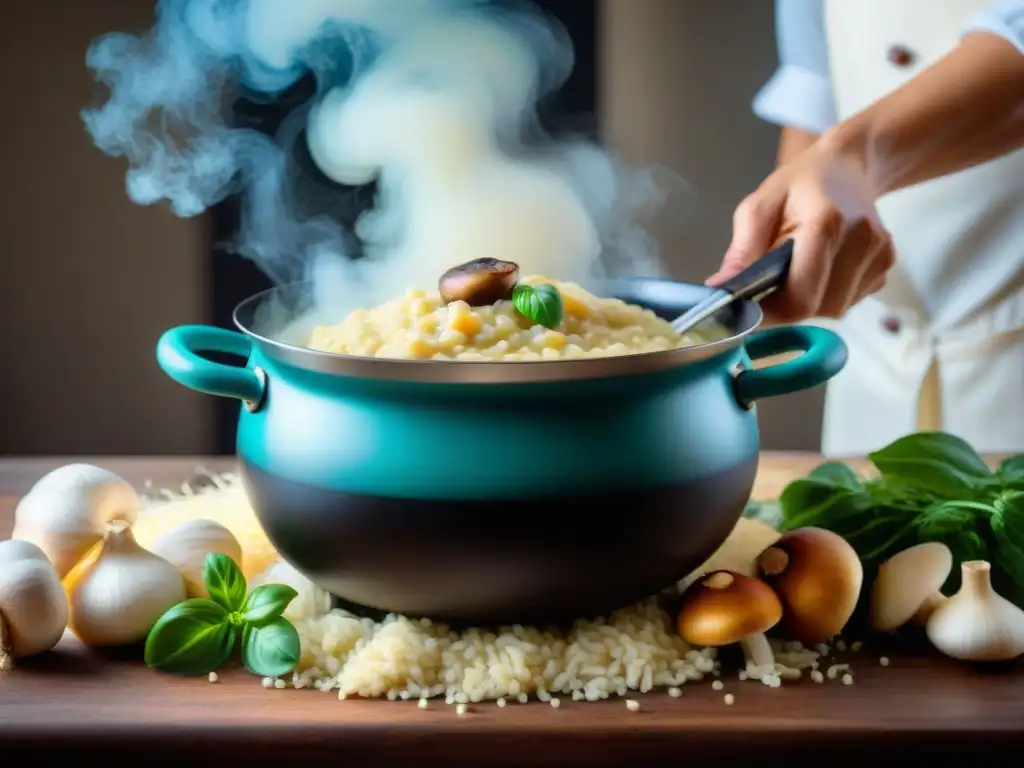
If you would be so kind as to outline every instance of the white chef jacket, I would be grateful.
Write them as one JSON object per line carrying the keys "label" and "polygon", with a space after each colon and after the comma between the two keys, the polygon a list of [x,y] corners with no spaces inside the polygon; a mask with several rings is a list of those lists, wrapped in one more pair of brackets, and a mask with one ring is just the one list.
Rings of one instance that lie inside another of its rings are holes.
{"label": "white chef jacket", "polygon": [[[821,450],[830,457],[864,454],[915,430],[939,428],[963,437],[984,453],[1024,453],[1024,149],[991,162],[883,196],[877,203],[880,217],[893,238],[898,260],[884,290],[858,304],[843,319],[814,321],[839,331],[851,351],[847,367],[828,386]],[[965,32],[982,30],[1006,37],[1024,53],[1024,0],[776,0],[776,17],[780,67],[754,100],[754,112],[766,121],[819,133],[893,91],[954,48]]]}

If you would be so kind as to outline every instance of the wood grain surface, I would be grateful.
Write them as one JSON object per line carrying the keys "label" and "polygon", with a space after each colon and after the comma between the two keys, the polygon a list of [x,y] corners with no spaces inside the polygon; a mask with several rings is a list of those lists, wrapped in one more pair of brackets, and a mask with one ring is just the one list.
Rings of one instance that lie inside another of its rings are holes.
{"label": "wood grain surface", "polygon": [[[135,648],[108,654],[91,653],[67,636],[53,653],[20,662],[16,669],[0,676],[0,764],[13,766],[30,759],[42,763],[85,756],[107,759],[109,764],[136,764],[156,758],[196,764],[287,765],[310,759],[346,765],[623,765],[712,761],[723,764],[788,764],[797,758],[841,765],[883,760],[950,758],[1014,760],[1014,748],[1024,749],[1024,663],[976,668],[939,657],[918,643],[902,640],[899,646],[868,643],[858,652],[841,654],[853,671],[855,683],[796,681],[776,690],[723,673],[724,690],[715,691],[708,681],[686,685],[681,699],[658,693],[636,696],[641,710],[631,713],[620,700],[595,703],[563,702],[559,710],[537,702],[500,709],[492,704],[473,705],[464,717],[439,701],[422,711],[414,702],[344,700],[317,691],[263,690],[259,679],[239,669],[224,670],[218,683],[171,677],[145,669]],[[141,484],[146,478],[159,485],[177,484],[198,464],[222,470],[231,466],[215,459],[88,459]],[[9,536],[15,502],[44,472],[70,459],[0,460],[0,536]],[[819,460],[815,456],[765,454],[756,496],[771,499],[788,480],[810,469]],[[883,653],[892,660],[886,668],[878,662]],[[726,692],[736,697],[731,707],[725,704]]]}

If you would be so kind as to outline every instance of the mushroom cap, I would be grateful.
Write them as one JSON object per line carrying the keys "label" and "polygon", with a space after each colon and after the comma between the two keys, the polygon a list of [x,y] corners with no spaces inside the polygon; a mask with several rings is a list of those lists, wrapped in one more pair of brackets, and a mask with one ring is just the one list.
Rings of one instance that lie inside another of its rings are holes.
{"label": "mushroom cap", "polygon": [[702,646],[717,646],[735,644],[748,635],[766,632],[782,619],[782,604],[773,590],[760,580],[729,571],[717,571],[704,577],[685,591],[676,626],[681,637],[689,643]]}
{"label": "mushroom cap", "polygon": [[838,534],[821,528],[807,527],[788,532],[764,552],[759,559],[760,575],[777,593],[783,605],[782,629],[788,637],[805,645],[821,643],[840,633],[856,609],[863,581],[863,566],[855,550]]}
{"label": "mushroom cap", "polygon": [[870,623],[874,629],[884,632],[892,631],[909,622],[922,605],[940,590],[952,571],[953,565],[953,554],[946,545],[938,542],[926,542],[909,548],[898,553],[879,566],[870,599]]}
{"label": "mushroom cap", "polygon": [[438,289],[443,301],[450,303],[454,301],[463,301],[472,306],[485,306],[511,297],[518,279],[519,268],[517,264],[492,258],[481,258],[450,268],[439,278]]}

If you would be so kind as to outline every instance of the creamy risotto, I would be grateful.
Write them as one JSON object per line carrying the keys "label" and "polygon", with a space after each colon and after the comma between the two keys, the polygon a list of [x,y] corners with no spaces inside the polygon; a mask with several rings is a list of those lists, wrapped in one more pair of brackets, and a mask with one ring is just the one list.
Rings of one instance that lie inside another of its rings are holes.
{"label": "creamy risotto", "polygon": [[617,299],[596,297],[576,284],[535,277],[524,278],[520,283],[554,285],[561,295],[564,312],[560,323],[552,329],[536,324],[518,311],[510,298],[482,306],[471,306],[463,301],[444,302],[439,291],[412,290],[375,308],[355,311],[337,325],[315,327],[310,337],[309,348],[333,353],[380,358],[501,361],[547,360],[602,357],[659,351],[728,337],[726,328],[712,325],[682,336],[675,333],[668,322],[657,317],[653,312]]}

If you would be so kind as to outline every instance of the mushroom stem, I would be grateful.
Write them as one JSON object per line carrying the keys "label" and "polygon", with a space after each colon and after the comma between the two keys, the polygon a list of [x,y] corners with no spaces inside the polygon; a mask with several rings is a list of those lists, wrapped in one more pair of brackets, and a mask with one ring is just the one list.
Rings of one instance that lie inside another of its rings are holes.
{"label": "mushroom stem", "polygon": [[780,548],[772,546],[765,550],[761,555],[759,559],[759,564],[763,572],[768,576],[776,576],[782,573],[788,567],[789,561],[789,556],[787,552]]}
{"label": "mushroom stem", "polygon": [[753,633],[741,639],[740,644],[748,662],[758,668],[767,668],[774,671],[775,659],[768,640],[764,633]]}
{"label": "mushroom stem", "polygon": [[10,670],[13,666],[13,652],[9,632],[6,621],[1,611],[0,613],[0,672]]}
{"label": "mushroom stem", "polygon": [[946,596],[939,592],[935,592],[925,598],[921,605],[913,615],[911,621],[917,625],[924,626],[934,611],[949,600]]}

